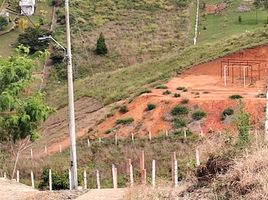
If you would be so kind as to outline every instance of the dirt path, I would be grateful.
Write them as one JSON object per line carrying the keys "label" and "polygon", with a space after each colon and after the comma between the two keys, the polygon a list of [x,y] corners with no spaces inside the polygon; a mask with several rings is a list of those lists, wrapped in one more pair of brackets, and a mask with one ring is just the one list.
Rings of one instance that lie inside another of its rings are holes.
{"label": "dirt path", "polygon": [[87,193],[77,198],[76,200],[110,200],[123,200],[124,196],[126,192],[126,189],[122,188],[118,189],[102,189],[98,190],[98,189],[91,190]]}

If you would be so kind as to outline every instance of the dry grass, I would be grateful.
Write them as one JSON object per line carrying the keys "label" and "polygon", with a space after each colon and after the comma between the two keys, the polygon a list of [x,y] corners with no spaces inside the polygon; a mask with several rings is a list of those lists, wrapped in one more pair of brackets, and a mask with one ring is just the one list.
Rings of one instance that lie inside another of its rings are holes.
{"label": "dry grass", "polygon": [[240,158],[234,159],[235,163],[228,173],[224,175],[219,177],[219,180],[214,183],[213,186],[219,198],[238,199],[267,199],[268,197],[268,151],[268,145],[259,142],[254,144],[246,150]]}

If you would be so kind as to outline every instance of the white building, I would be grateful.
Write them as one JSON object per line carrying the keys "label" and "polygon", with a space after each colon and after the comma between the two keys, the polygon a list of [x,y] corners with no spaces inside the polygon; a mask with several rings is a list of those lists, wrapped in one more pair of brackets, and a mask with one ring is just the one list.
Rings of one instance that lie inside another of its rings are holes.
{"label": "white building", "polygon": [[35,0],[20,0],[19,5],[21,9],[21,14],[29,16],[33,15],[35,11]]}

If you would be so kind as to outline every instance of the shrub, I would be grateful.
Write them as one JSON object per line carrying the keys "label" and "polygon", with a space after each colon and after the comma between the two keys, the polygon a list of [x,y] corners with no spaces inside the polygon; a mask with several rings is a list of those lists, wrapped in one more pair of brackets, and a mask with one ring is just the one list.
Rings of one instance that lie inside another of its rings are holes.
{"label": "shrub", "polygon": [[198,121],[196,120],[200,120],[206,116],[206,113],[204,111],[200,110],[193,112],[192,115],[192,119]]}
{"label": "shrub", "polygon": [[151,90],[147,88],[143,88],[139,93],[139,95],[141,95],[147,93],[151,93]]}
{"label": "shrub", "polygon": [[111,131],[113,130],[109,129],[105,131],[105,134],[109,134],[113,132]]}
{"label": "shrub", "polygon": [[177,98],[181,96],[179,93],[175,93],[174,96],[175,97]]}
{"label": "shrub", "polygon": [[173,120],[173,127],[177,129],[180,128],[186,127],[186,121],[182,119],[176,118]]}
{"label": "shrub", "polygon": [[177,106],[176,106],[171,110],[171,114],[175,116],[180,115],[185,115],[189,113],[189,111],[187,107]]}
{"label": "shrub", "polygon": [[8,21],[5,17],[1,16],[0,17],[0,30],[3,30],[5,26],[9,25],[8,24]]}
{"label": "shrub", "polygon": [[127,113],[129,111],[126,105],[124,105],[120,107],[119,111],[122,113]]}
{"label": "shrub", "polygon": [[185,90],[187,88],[185,87],[180,86],[175,89],[177,90]]}
{"label": "shrub", "polygon": [[171,91],[167,90],[163,92],[163,95],[167,95],[171,94]]}
{"label": "shrub", "polygon": [[116,122],[117,125],[121,124],[128,125],[134,122],[134,119],[131,117],[123,119],[118,119]]}
{"label": "shrub", "polygon": [[167,89],[168,87],[164,85],[159,85],[154,88],[158,89]]}
{"label": "shrub", "polygon": [[238,136],[237,146],[238,144],[241,148],[242,147],[249,142],[249,138],[250,124],[250,115],[244,111],[243,106],[242,108],[241,101],[238,108],[238,111],[236,115],[236,127],[238,131],[239,135]]}
{"label": "shrub", "polygon": [[238,22],[241,23],[242,21],[242,17],[240,15],[238,18]]}
{"label": "shrub", "polygon": [[18,36],[18,44],[21,45],[21,44],[27,47],[29,47],[31,55],[37,51],[44,51],[48,46],[48,41],[44,40],[41,41],[37,38],[45,36],[50,35],[50,32],[44,29],[38,28],[40,27],[34,28],[30,27],[24,30],[26,31]]}
{"label": "shrub", "polygon": [[189,100],[190,99],[182,99],[181,102],[183,104],[188,104]]}
{"label": "shrub", "polygon": [[54,49],[56,50],[51,53],[50,58],[53,62],[53,64],[62,63],[62,62],[64,58],[64,52],[61,51],[57,49]]}
{"label": "shrub", "polygon": [[156,105],[151,103],[147,104],[147,111],[148,111],[152,110],[156,108]]}
{"label": "shrub", "polygon": [[227,108],[222,112],[221,116],[221,120],[224,120],[226,117],[234,114],[234,110],[231,108]]}
{"label": "shrub", "polygon": [[96,49],[95,51],[97,55],[106,55],[108,52],[107,45],[106,47],[105,39],[103,34],[102,32],[99,36],[98,41],[97,39]]}
{"label": "shrub", "polygon": [[67,80],[67,69],[66,64],[62,62],[63,63],[58,63],[54,64],[54,69],[55,69],[58,80]]}
{"label": "shrub", "polygon": [[[62,171],[58,171],[54,170],[52,172],[52,189],[55,190],[62,190],[69,189],[69,174],[67,170],[63,172]],[[43,171],[41,176],[41,180],[38,186],[39,188],[43,190],[48,189],[49,181],[49,170],[46,166]],[[78,175],[78,182],[80,185],[82,181],[82,177],[79,173]]]}
{"label": "shrub", "polygon": [[240,95],[232,95],[228,97],[231,99],[239,99],[244,98]]}

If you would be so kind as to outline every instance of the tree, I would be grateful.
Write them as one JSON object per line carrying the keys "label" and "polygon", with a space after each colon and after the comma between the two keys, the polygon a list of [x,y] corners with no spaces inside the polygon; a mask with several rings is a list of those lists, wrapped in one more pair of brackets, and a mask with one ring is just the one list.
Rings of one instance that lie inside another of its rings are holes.
{"label": "tree", "polygon": [[0,17],[0,30],[3,30],[5,26],[9,25],[8,24],[8,21],[5,17],[1,16]]}
{"label": "tree", "polygon": [[18,20],[18,26],[21,31],[24,32],[28,25],[28,20],[21,18]]}
{"label": "tree", "polygon": [[25,29],[25,32],[20,34],[18,38],[18,43],[19,45],[23,45],[27,47],[29,47],[30,53],[31,54],[35,53],[37,51],[44,51],[48,46],[48,41],[41,41],[37,38],[42,37],[48,35],[50,35],[50,32],[47,30],[42,29],[38,27],[36,28],[28,27],[30,28]]}
{"label": "tree", "polygon": [[51,110],[51,109],[44,104],[42,94],[37,92],[29,95],[25,95],[25,89],[31,80],[32,70],[34,66],[34,62],[25,55],[18,54],[6,59],[0,59],[0,142],[8,144],[12,154],[15,158],[14,169],[13,167],[12,179],[14,176],[17,164],[20,154],[29,146],[30,142],[35,140],[38,136],[37,130],[39,125],[47,118]]}
{"label": "tree", "polygon": [[105,40],[103,33],[102,32],[99,36],[98,40],[97,41],[96,50],[95,50],[97,55],[104,55],[108,53],[108,50],[106,45]]}

